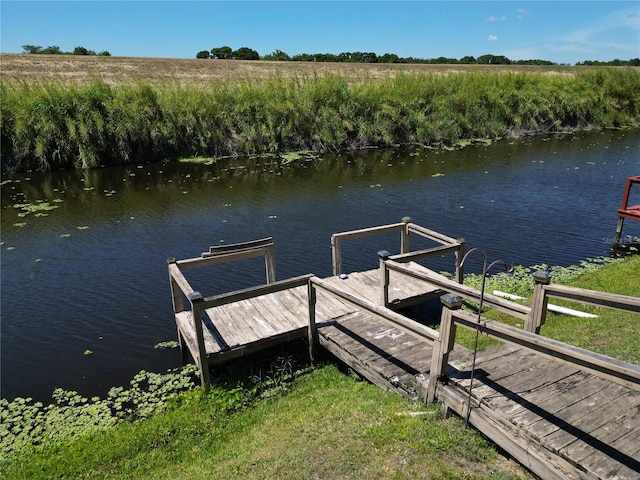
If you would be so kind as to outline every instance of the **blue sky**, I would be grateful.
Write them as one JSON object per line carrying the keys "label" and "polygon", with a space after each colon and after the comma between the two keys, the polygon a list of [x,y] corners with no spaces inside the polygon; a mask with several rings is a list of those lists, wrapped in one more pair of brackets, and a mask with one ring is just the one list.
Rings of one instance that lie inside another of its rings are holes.
{"label": "blue sky", "polygon": [[57,45],[64,51],[72,51],[77,45],[96,51],[108,50],[114,56],[194,58],[198,51],[226,45],[234,49],[247,46],[264,55],[279,49],[289,54],[310,53],[373,52],[377,54],[394,53],[402,57],[434,58],[441,56],[457,58],[487,54],[504,55],[511,59],[542,59],[571,64],[585,60],[627,59],[640,57],[640,4],[637,0],[621,1],[394,1],[253,1],[92,1],[15,1],[1,0],[0,5],[0,52],[21,53],[24,44],[43,46]]}

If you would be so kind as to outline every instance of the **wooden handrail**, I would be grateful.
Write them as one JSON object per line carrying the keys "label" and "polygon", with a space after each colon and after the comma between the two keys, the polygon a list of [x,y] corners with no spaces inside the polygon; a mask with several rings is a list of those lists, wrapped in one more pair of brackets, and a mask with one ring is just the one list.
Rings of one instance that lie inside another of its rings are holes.
{"label": "wooden handrail", "polygon": [[[614,358],[577,347],[497,322],[483,319],[480,325],[480,332],[496,339],[516,344],[538,353],[575,366],[591,373],[608,379],[630,388],[636,389],[640,388],[640,366],[618,360]],[[453,320],[456,324],[472,329],[476,329],[477,317],[471,313],[460,310],[454,313]]]}
{"label": "wooden handrail", "polygon": [[625,295],[589,290],[561,285],[553,284],[543,286],[545,293],[548,297],[570,300],[582,303],[587,304],[636,313],[640,313],[640,298]]}
{"label": "wooden handrail", "polygon": [[[349,240],[387,233],[398,230],[402,232],[400,244],[400,254],[393,257],[396,261],[401,261],[405,258],[410,262],[413,258],[408,255],[416,255],[415,259],[438,255],[453,252],[456,256],[456,278],[461,284],[463,280],[463,269],[459,266],[464,252],[464,239],[455,239],[410,222],[409,218],[405,217],[402,222],[393,224],[350,231],[333,234],[331,239],[333,266],[333,275],[340,275],[342,271],[342,241]],[[414,233],[428,239],[441,244],[442,245],[433,248],[410,252],[410,233]]]}
{"label": "wooden handrail", "polygon": [[581,303],[634,313],[640,313],[640,298],[631,296],[610,293],[554,284],[550,284],[551,277],[548,272],[537,272],[533,275],[535,283],[532,301],[532,311],[530,317],[525,324],[525,330],[534,333],[540,333],[541,327],[545,324],[548,307],[548,298],[564,299]]}
{"label": "wooden handrail", "polygon": [[406,223],[401,222],[398,223],[375,227],[367,228],[333,234],[331,238],[332,255],[333,271],[333,275],[340,275],[342,272],[342,241],[346,240],[350,240],[387,233],[400,230],[404,232]]}
{"label": "wooden handrail", "polygon": [[413,223],[408,223],[407,226],[409,233],[416,233],[424,237],[440,243],[454,245],[460,243],[460,239],[456,239]]}
{"label": "wooden handrail", "polygon": [[270,283],[276,280],[275,257],[275,246],[271,238],[267,238],[253,242],[247,242],[222,246],[210,247],[210,251],[204,253],[199,257],[175,261],[174,263],[182,270],[226,263],[239,260],[265,256],[265,267],[267,283]]}
{"label": "wooden handrail", "polygon": [[[442,275],[427,269],[421,270],[415,270],[409,268],[403,264],[395,262],[390,259],[384,262],[386,269],[398,272],[414,278],[422,280],[440,288],[443,290],[477,302],[480,300],[481,292],[471,287],[459,283],[449,279]],[[485,305],[491,306],[521,319],[525,320],[532,310],[528,307],[490,294],[484,293],[484,300]]]}
{"label": "wooden handrail", "polygon": [[241,289],[226,293],[207,297],[203,297],[199,307],[203,310],[218,306],[223,305],[277,292],[291,288],[302,286],[307,284],[309,279],[315,275],[307,274],[267,284]]}
{"label": "wooden handrail", "polygon": [[407,263],[413,261],[417,261],[432,256],[437,256],[449,253],[456,253],[460,247],[457,243],[456,245],[443,245],[425,249],[389,256],[388,259],[394,261],[401,263]]}

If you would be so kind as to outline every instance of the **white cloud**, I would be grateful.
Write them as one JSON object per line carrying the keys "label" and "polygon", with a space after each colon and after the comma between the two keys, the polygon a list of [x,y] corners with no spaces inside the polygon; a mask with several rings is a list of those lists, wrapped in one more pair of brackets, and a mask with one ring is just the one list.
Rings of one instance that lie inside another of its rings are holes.
{"label": "white cloud", "polygon": [[489,35],[487,39],[489,41],[497,41],[498,39],[498,37],[493,35]]}
{"label": "white cloud", "polygon": [[506,21],[508,17],[504,16],[498,17],[494,16],[490,16],[485,19],[486,21],[491,22],[502,21]]}
{"label": "white cloud", "polygon": [[518,10],[517,8],[517,15],[516,17],[521,20],[525,18],[527,16],[531,15],[531,12],[523,8],[519,8]]}
{"label": "white cloud", "polygon": [[581,53],[594,53],[604,50],[627,51],[637,56],[639,49],[638,41],[622,41],[618,34],[622,31],[627,30],[640,31],[640,19],[635,8],[615,12],[603,18],[598,22],[584,28],[571,31],[556,39],[550,47],[551,50]]}

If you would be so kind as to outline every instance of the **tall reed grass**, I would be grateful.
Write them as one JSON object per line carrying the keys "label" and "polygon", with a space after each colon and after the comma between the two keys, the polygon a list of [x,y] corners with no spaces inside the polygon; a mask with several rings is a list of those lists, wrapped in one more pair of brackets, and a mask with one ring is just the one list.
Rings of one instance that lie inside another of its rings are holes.
{"label": "tall reed grass", "polygon": [[463,139],[490,138],[574,129],[636,127],[640,125],[640,72],[636,69],[606,69],[602,68],[563,75],[523,73],[402,74],[386,79],[363,79],[357,83],[336,75],[289,78],[272,77],[265,81],[250,80],[215,82],[205,87],[172,83],[154,84],[141,82],[112,86],[100,80],[84,85],[69,85],[53,81],[26,83],[3,80],[0,84],[1,100],[1,147],[3,167],[17,169],[90,168],[102,165],[146,162],[169,158],[195,156],[215,157],[272,154],[298,150],[332,151],[415,142],[428,145],[448,145]]}

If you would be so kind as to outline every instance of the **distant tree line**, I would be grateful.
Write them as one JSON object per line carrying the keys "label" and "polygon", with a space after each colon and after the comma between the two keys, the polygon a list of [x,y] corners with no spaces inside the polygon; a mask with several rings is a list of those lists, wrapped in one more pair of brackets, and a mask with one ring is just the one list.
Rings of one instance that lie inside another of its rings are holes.
{"label": "distant tree line", "polygon": [[52,54],[71,55],[100,56],[112,56],[109,52],[105,50],[97,53],[93,50],[90,50],[86,48],[81,46],[77,46],[72,52],[63,52],[59,46],[49,46],[45,48],[40,46],[30,45],[23,45],[22,48],[24,53],[33,54]]}
{"label": "distant tree line", "polygon": [[223,46],[221,47],[214,48],[210,50],[212,51],[204,50],[197,53],[196,58],[207,59],[227,59],[250,60],[259,60],[260,56],[257,51],[247,47],[242,47],[236,50],[232,50],[229,46]]}
{"label": "distant tree line", "polygon": [[640,66],[640,58],[635,58],[627,61],[618,59],[615,59],[607,62],[595,61],[586,60],[582,62],[579,62],[575,65],[580,66]]}
{"label": "distant tree line", "polygon": [[[477,57],[465,56],[459,59],[444,57],[429,59],[410,57],[400,57],[396,54],[388,53],[379,56],[372,52],[345,52],[338,54],[322,53],[308,54],[304,53],[291,56],[285,52],[277,49],[273,52],[262,57],[254,50],[245,46],[235,51],[228,46],[213,48],[211,51],[205,50],[198,52],[195,58],[206,59],[229,59],[283,61],[333,62],[371,63],[444,64],[469,64],[492,65],[556,65],[556,63],[546,60],[539,59],[519,60],[511,60],[505,56],[488,54]],[[592,66],[596,65],[609,66],[640,66],[640,59],[635,58],[627,61],[617,59],[607,62],[585,60],[575,65]]]}

